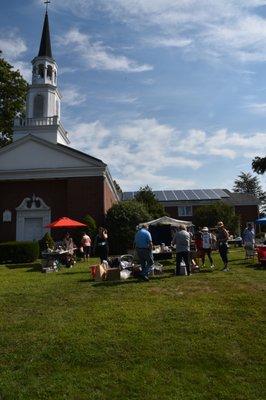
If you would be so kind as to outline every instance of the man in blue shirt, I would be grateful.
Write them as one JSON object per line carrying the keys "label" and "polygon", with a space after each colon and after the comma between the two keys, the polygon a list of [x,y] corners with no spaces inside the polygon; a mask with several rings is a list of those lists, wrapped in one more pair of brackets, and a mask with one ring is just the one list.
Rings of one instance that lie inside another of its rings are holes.
{"label": "man in blue shirt", "polygon": [[151,271],[151,268],[154,263],[152,252],[152,238],[150,233],[148,230],[148,225],[145,224],[136,232],[134,242],[134,246],[136,249],[137,253],[140,263],[142,271],[141,270],[140,276],[143,280],[148,281],[149,280],[148,276]]}

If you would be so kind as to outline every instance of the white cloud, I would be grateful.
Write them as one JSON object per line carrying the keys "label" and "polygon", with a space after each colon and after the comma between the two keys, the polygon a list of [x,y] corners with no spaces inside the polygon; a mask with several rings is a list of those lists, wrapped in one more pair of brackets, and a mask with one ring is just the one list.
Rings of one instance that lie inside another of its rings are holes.
{"label": "white cloud", "polygon": [[177,144],[176,149],[185,153],[197,155],[203,155],[207,156],[212,155],[219,156],[231,159],[234,159],[238,157],[255,157],[261,150],[261,148],[266,148],[266,133],[242,134],[241,133],[229,132],[225,129],[222,129],[209,134],[199,130],[190,130],[184,139],[183,139]]}
{"label": "white cloud", "polygon": [[266,103],[251,103],[244,108],[246,108],[252,113],[262,115],[266,115]]}
{"label": "white cloud", "polygon": [[[116,126],[111,129],[105,128],[102,123],[98,121],[91,123],[74,125],[71,137],[72,143],[71,145],[96,157],[100,158],[108,164],[115,178],[119,179],[124,189],[136,188],[144,184],[148,184],[155,187],[162,187],[166,188],[175,187],[187,187],[194,184],[192,180],[182,179],[182,170],[187,169],[198,169],[201,165],[200,161],[183,156],[178,152],[172,150],[172,143],[178,133],[171,127],[159,123],[154,119],[140,119],[127,122],[126,124]],[[165,173],[166,168],[172,170],[172,177]]]}
{"label": "white cloud", "polygon": [[71,85],[67,85],[61,90],[64,103],[70,106],[76,106],[81,104],[85,102],[87,98],[87,96],[83,93],[81,93],[79,88],[77,86]]}
{"label": "white cloud", "polygon": [[89,0],[77,0],[73,2],[69,0],[58,0],[56,6],[67,8],[81,17],[87,17],[94,12],[108,13],[109,16],[117,21],[129,24],[132,29],[143,30],[146,35],[147,28],[155,30],[154,38],[150,39],[150,30],[147,39],[143,42],[169,47],[180,47],[195,57],[215,58],[228,57],[243,62],[266,61],[266,20],[256,13],[256,7],[265,6],[266,2],[262,0],[172,0],[111,0]]}
{"label": "white cloud", "polygon": [[17,35],[19,34],[15,31],[11,31],[7,34],[0,31],[0,49],[3,53],[3,57],[13,66],[15,70],[19,70],[23,77],[29,82],[31,78],[31,71],[30,64],[21,60],[21,58],[27,50],[27,46],[24,40]]}
{"label": "white cloud", "polygon": [[5,58],[12,60],[18,59],[22,54],[26,52],[27,48],[26,44],[25,44],[24,40],[18,37],[16,32],[11,32],[7,34],[0,32],[0,48],[2,51]]}
{"label": "white cloud", "polygon": [[192,42],[192,41],[193,40],[180,37],[165,37],[161,36],[163,37],[153,37],[147,40],[148,41],[146,42],[154,47],[172,47],[181,48],[189,46]]}
{"label": "white cloud", "polygon": [[193,129],[186,132],[180,132],[168,125],[161,124],[155,119],[135,119],[111,128],[107,128],[99,121],[91,123],[73,124],[71,139],[72,146],[103,160],[110,168],[114,177],[119,180],[124,190],[135,189],[148,183],[152,187],[158,189],[162,188],[167,189],[196,187],[197,183],[190,179],[185,179],[184,176],[189,176],[189,171],[196,170],[207,164],[211,164],[217,157],[230,160],[246,157],[251,158],[261,154],[261,149],[266,149],[266,133],[243,134],[229,131],[223,129],[209,133],[202,130]]}
{"label": "white cloud", "polygon": [[78,29],[74,28],[67,32],[63,39],[57,39],[61,47],[71,48],[72,51],[79,55],[80,59],[82,59],[84,66],[88,68],[95,69],[133,73],[138,73],[152,70],[153,66],[146,64],[141,64],[122,55],[116,55],[111,47],[108,47],[101,42],[92,42],[90,36],[80,32]]}

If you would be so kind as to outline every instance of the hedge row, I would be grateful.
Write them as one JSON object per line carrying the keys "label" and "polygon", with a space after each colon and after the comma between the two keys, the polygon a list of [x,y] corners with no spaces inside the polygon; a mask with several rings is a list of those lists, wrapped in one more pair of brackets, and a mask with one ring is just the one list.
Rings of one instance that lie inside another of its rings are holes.
{"label": "hedge row", "polygon": [[35,261],[39,256],[39,242],[7,242],[5,243],[0,243],[0,264],[7,263],[27,263]]}

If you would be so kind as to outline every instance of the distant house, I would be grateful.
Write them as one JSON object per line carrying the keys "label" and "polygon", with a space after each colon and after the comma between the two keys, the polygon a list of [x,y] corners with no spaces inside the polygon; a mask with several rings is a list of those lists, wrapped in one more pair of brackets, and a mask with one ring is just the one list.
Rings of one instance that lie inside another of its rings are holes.
{"label": "distant house", "polygon": [[[173,218],[185,220],[193,222],[193,216],[197,208],[205,205],[209,205],[218,202],[222,202],[233,207],[235,212],[240,218],[241,230],[246,226],[247,222],[255,221],[258,218],[259,212],[258,206],[260,201],[252,195],[232,192],[226,189],[199,189],[197,190],[171,190],[153,191],[156,198],[164,207],[166,212]],[[123,192],[123,200],[133,199],[136,192]]]}

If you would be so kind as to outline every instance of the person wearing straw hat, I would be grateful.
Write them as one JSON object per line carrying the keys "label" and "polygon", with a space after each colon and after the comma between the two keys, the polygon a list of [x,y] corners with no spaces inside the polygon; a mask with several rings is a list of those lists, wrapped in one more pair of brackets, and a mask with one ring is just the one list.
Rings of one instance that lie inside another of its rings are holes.
{"label": "person wearing straw hat", "polygon": [[216,235],[219,253],[223,262],[224,266],[223,270],[221,271],[227,272],[229,271],[228,264],[228,244],[229,234],[227,230],[226,230],[222,221],[217,222],[217,235]]}
{"label": "person wearing straw hat", "polygon": [[203,227],[201,233],[202,231],[202,259],[203,263],[202,267],[206,266],[205,265],[205,257],[207,253],[207,255],[209,260],[211,264],[211,268],[214,268],[213,260],[211,255],[212,247],[214,240],[213,236],[209,231],[208,227]]}

